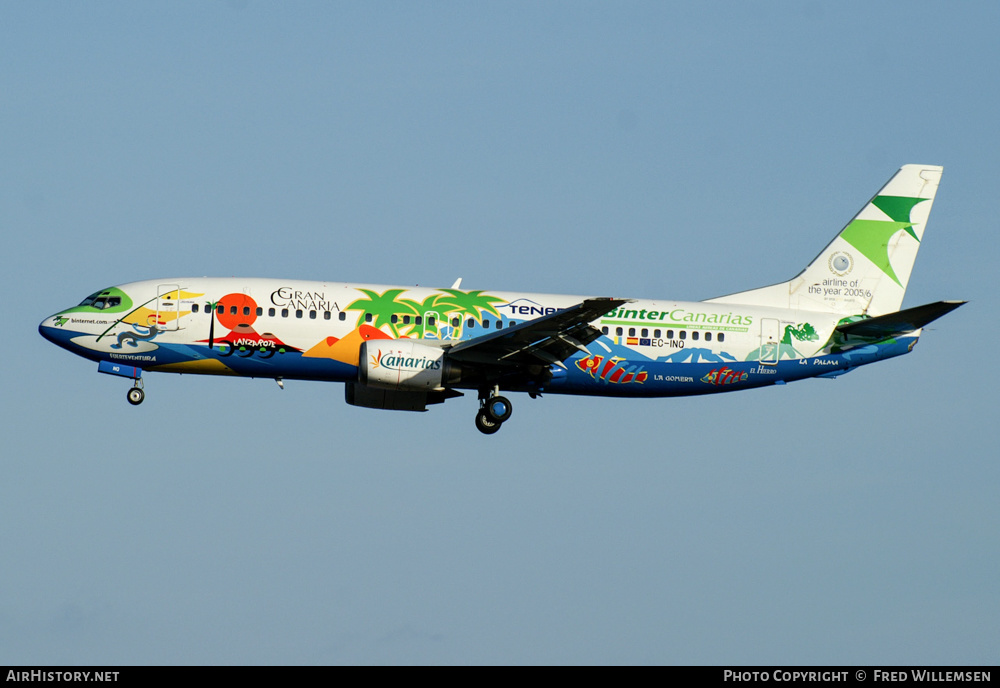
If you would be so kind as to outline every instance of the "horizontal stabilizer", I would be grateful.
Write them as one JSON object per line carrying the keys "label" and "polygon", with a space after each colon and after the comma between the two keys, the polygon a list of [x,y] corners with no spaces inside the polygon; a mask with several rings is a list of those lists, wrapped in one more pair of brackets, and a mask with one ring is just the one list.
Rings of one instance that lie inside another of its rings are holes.
{"label": "horizontal stabilizer", "polygon": [[846,335],[859,336],[871,338],[886,338],[911,332],[919,329],[966,303],[965,301],[940,301],[880,316],[838,326],[837,330]]}

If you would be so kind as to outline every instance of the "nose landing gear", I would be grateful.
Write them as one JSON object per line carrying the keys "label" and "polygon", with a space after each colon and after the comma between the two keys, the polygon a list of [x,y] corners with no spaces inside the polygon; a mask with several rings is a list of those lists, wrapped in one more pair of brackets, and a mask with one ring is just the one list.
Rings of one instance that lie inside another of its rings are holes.
{"label": "nose landing gear", "polygon": [[133,405],[140,405],[144,399],[144,391],[141,384],[141,380],[136,380],[136,384],[127,391],[127,398],[128,402]]}
{"label": "nose landing gear", "polygon": [[479,395],[480,407],[475,419],[475,424],[478,430],[485,434],[495,434],[504,422],[510,418],[512,411],[512,403],[506,398],[499,395],[499,386],[495,385],[491,390],[481,389]]}
{"label": "nose landing gear", "polygon": [[144,399],[143,382],[141,377],[143,369],[136,367],[117,363],[109,361],[100,361],[98,367],[98,372],[133,379],[133,385],[128,391],[126,396],[128,401],[131,405],[140,405]]}

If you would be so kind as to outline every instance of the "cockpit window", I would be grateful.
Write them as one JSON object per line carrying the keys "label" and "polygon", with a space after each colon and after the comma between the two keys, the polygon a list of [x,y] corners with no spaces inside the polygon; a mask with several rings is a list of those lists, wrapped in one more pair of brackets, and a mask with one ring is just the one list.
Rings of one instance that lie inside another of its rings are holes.
{"label": "cockpit window", "polygon": [[94,302],[101,296],[100,292],[88,296],[78,305],[82,307],[87,306],[93,306]]}
{"label": "cockpit window", "polygon": [[100,310],[116,307],[121,305],[121,297],[115,296],[109,296],[109,291],[102,291],[89,296],[79,304],[82,307],[88,306]]}
{"label": "cockpit window", "polygon": [[116,287],[110,287],[94,293],[84,299],[73,310],[108,310],[112,312],[123,312],[132,309],[132,302],[128,295],[120,289]]}

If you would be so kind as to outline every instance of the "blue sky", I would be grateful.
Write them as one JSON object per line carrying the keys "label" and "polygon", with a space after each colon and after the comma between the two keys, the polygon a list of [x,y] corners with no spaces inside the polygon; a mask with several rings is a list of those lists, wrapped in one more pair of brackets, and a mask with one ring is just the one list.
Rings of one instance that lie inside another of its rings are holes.
{"label": "blue sky", "polygon": [[[998,450],[992,345],[998,340],[994,228],[999,7],[992,3],[516,3],[12,2],[0,0],[0,204],[4,336],[0,505],[0,664],[419,663],[989,664],[1000,641]],[[697,300],[788,279],[807,263],[900,165],[944,164],[945,172],[904,306],[957,297],[971,303],[930,327],[913,353],[842,377],[710,398],[639,401],[516,396],[513,420],[491,438],[473,429],[474,399],[454,400],[425,414],[385,413],[346,406],[340,385],[149,375],[142,407],[127,405],[124,384],[39,338],[37,322],[107,285],[167,276],[236,275],[446,286],[463,276],[465,288]]]}

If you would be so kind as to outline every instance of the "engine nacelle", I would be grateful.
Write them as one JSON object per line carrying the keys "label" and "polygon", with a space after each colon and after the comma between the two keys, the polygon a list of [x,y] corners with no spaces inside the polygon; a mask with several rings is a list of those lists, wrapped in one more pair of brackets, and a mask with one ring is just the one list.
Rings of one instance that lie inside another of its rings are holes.
{"label": "engine nacelle", "polygon": [[425,345],[416,340],[399,339],[395,340],[370,340],[363,343],[360,350],[359,371],[359,382],[363,385],[396,391],[421,391],[442,390],[446,384],[457,382],[457,372],[449,365],[441,348]]}

